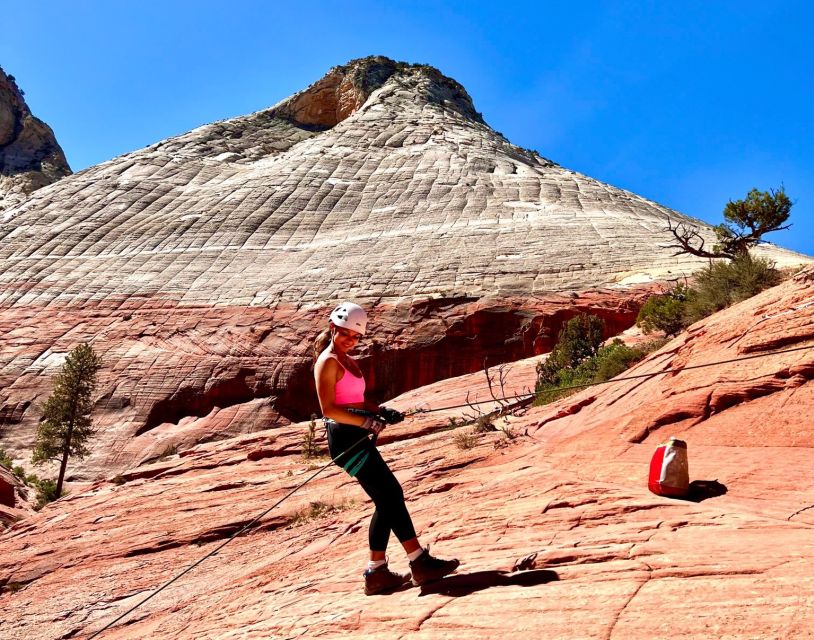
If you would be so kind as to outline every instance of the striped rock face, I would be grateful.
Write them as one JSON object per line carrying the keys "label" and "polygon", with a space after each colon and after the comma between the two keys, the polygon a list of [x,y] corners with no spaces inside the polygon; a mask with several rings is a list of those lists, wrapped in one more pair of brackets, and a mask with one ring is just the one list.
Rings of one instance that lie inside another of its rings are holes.
{"label": "striped rock face", "polygon": [[[705,261],[672,254],[666,220],[695,223],[712,240],[709,227],[648,200],[567,169],[512,144],[486,124],[462,86],[429,67],[370,57],[334,69],[312,86],[265,111],[208,125],[83,171],[37,191],[0,215],[0,442],[22,459],[32,443],[37,411],[66,352],[81,341],[89,340],[104,359],[97,418],[105,430],[77,478],[153,458],[169,446],[183,446],[305,416],[318,407],[310,385],[310,341],[325,324],[328,310],[344,298],[373,310],[372,337],[360,353],[379,398],[481,367],[486,356],[494,363],[545,351],[563,322],[580,311],[593,311],[608,320],[610,333],[631,325],[644,292],[632,286],[690,273]],[[779,249],[765,250],[782,265],[805,262],[807,258]]]}

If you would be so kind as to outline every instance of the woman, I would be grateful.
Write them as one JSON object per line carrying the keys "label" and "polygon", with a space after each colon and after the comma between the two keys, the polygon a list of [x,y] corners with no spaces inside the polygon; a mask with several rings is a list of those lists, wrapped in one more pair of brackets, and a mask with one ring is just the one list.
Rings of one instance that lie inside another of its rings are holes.
{"label": "woman", "polygon": [[[405,503],[402,488],[375,446],[375,440],[386,424],[400,421],[404,416],[397,411],[365,402],[365,381],[357,363],[348,354],[366,332],[367,313],[356,304],[345,302],[334,309],[330,315],[329,329],[318,336],[315,346],[315,377],[318,396],[327,431],[329,450],[334,462],[358,481],[375,504],[369,530],[370,559],[364,575],[366,595],[371,595],[398,588],[410,580],[417,585],[440,578],[454,571],[459,564],[459,560],[441,560],[433,557],[420,544]],[[391,529],[400,541],[408,557],[412,575],[403,575],[390,571],[387,565],[386,549]]]}

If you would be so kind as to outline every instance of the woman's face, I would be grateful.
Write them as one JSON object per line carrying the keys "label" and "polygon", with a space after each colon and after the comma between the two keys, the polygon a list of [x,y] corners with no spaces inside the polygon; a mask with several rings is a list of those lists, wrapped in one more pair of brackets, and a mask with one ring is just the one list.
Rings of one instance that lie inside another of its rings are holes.
{"label": "woman's face", "polygon": [[349,351],[355,347],[361,335],[361,334],[355,331],[341,327],[333,326],[333,342],[335,346],[343,352]]}

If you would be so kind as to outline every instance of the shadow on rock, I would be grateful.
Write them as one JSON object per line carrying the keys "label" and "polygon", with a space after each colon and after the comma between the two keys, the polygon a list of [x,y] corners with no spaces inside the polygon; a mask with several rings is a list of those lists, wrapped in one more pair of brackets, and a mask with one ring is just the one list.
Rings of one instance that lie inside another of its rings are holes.
{"label": "shadow on rock", "polygon": [[420,595],[433,594],[439,594],[457,597],[469,595],[475,592],[498,586],[521,586],[526,587],[535,586],[559,580],[558,574],[550,570],[536,570],[513,573],[503,571],[492,570],[453,575],[436,582],[422,585]]}
{"label": "shadow on rock", "polygon": [[690,483],[688,493],[686,500],[696,502],[700,502],[709,498],[717,497],[727,493],[727,487],[716,480],[697,480]]}

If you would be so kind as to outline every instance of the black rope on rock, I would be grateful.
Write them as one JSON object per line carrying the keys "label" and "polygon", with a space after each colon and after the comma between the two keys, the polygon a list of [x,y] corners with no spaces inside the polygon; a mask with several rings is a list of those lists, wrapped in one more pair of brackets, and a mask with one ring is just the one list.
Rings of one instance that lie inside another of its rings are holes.
{"label": "black rope on rock", "polygon": [[206,560],[216,554],[234,539],[247,530],[271,511],[316,477],[329,466],[337,461],[363,442],[369,438],[366,434],[364,437],[321,467],[307,479],[292,489],[287,494],[240,529],[234,533],[214,549],[155,590],[149,595],[89,637],[88,640],[92,640],[141,606]]}
{"label": "black rope on rock", "polygon": [[[647,378],[689,370],[715,366],[765,357],[814,349],[814,345],[804,346],[768,353],[762,353],[719,361],[668,369],[662,371],[623,377],[618,377],[603,381],[578,384],[559,387],[550,391],[562,391],[580,389],[607,384]],[[406,412],[405,415],[411,415],[462,408],[487,403],[499,403],[504,400],[522,399],[527,400],[535,397],[538,392],[530,392],[522,394],[472,402],[444,407],[425,409],[419,408]]]}
{"label": "black rope on rock", "polygon": [[[89,637],[91,640],[121,620],[209,558],[215,555],[235,538],[250,528],[258,521],[325,470],[368,438],[366,434],[364,437],[320,468],[307,479],[295,487],[270,507],[265,510],[211,551],[158,588],[145,598]],[[814,349],[814,344],[768,353],[763,353],[707,363],[630,376],[614,378],[610,380],[573,385],[557,389],[557,391],[584,388],[625,381],[645,379],[665,374],[726,364],[759,358]],[[413,415],[465,407],[490,402],[498,402],[497,398],[488,400],[431,409],[416,409],[404,415]],[[499,400],[526,399],[534,398],[535,392],[504,397]],[[360,410],[355,410],[361,415],[374,415]]]}

